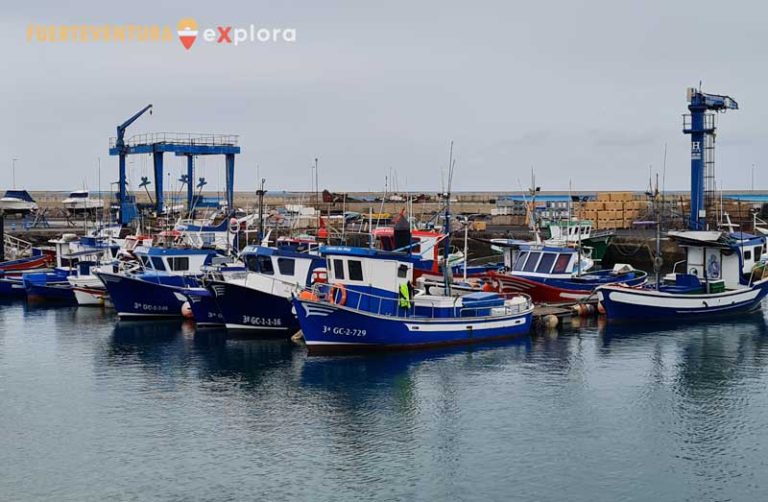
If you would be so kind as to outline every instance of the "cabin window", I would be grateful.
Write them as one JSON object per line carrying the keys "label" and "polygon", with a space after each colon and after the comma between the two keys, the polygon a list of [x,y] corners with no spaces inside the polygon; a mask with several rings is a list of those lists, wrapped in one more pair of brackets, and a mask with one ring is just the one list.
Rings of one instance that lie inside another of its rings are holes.
{"label": "cabin window", "polygon": [[539,252],[531,252],[527,261],[523,269],[524,271],[528,272],[532,272],[534,271],[539,260],[541,253]]}
{"label": "cabin window", "polygon": [[755,261],[757,261],[761,258],[762,252],[762,246],[758,246],[754,247],[754,255]]}
{"label": "cabin window", "polygon": [[527,252],[520,254],[513,268],[516,271],[522,271],[528,254]]}
{"label": "cabin window", "polygon": [[272,261],[270,256],[257,256],[257,262],[258,272],[267,275],[274,275],[274,269]]}
{"label": "cabin window", "polygon": [[746,262],[746,260],[751,260],[752,258],[752,253],[750,250],[746,250],[745,249],[743,258]]}
{"label": "cabin window", "polygon": [[259,271],[258,267],[258,263],[257,256],[251,255],[247,255],[246,257],[245,255],[245,260],[246,268],[250,271],[254,272],[258,272]]}
{"label": "cabin window", "polygon": [[546,274],[550,272],[553,265],[558,254],[552,253],[544,253],[542,257],[536,270],[537,273],[542,273]]}
{"label": "cabin window", "polygon": [[295,260],[288,258],[278,258],[277,263],[278,261],[278,269],[281,275],[293,276],[295,272]]}
{"label": "cabin window", "polygon": [[408,270],[408,266],[406,265],[400,265],[398,268],[398,273],[397,271],[398,278],[406,278],[407,276]]}
{"label": "cabin window", "polygon": [[362,264],[359,260],[349,260],[348,262],[349,279],[356,281],[363,281],[363,277]]}
{"label": "cabin window", "polygon": [[168,263],[171,270],[176,271],[189,271],[189,257],[168,257]]}
{"label": "cabin window", "polygon": [[570,254],[559,254],[556,261],[554,266],[553,273],[565,273],[568,265],[570,261]]}
{"label": "cabin window", "polygon": [[144,268],[150,268],[150,263],[148,257],[143,255],[140,255],[139,257],[142,264]]}
{"label": "cabin window", "polygon": [[159,257],[151,257],[151,259],[152,265],[155,270],[161,271],[165,271],[166,269],[164,264],[161,258]]}
{"label": "cabin window", "polygon": [[335,279],[340,280],[344,280],[345,278],[343,260],[339,259],[333,259],[333,270]]}

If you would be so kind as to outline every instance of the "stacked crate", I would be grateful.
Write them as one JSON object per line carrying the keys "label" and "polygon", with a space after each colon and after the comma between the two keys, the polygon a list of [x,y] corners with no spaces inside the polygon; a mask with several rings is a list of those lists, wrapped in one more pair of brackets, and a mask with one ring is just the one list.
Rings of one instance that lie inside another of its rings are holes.
{"label": "stacked crate", "polygon": [[633,222],[642,216],[648,208],[643,195],[637,195],[632,192],[602,192],[597,194],[596,200],[585,202],[582,206],[581,217],[593,221],[595,229],[618,229],[631,228]]}

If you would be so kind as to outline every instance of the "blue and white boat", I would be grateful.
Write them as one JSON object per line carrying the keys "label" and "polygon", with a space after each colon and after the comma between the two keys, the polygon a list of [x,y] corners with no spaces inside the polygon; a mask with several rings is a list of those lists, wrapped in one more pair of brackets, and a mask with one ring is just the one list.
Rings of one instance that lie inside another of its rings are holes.
{"label": "blue and white boat", "polygon": [[479,292],[462,296],[427,294],[422,291],[412,294],[414,262],[420,258],[408,254],[361,248],[329,246],[320,249],[328,264],[328,285],[316,285],[293,299],[298,318],[309,352],[384,349],[410,349],[434,346],[463,344],[515,337],[528,334],[531,325],[533,305],[528,296],[522,294],[505,300],[496,293]]}
{"label": "blue and white boat", "polygon": [[99,265],[101,261],[113,259],[118,247],[98,237],[78,237],[74,234],[64,234],[61,238],[49,241],[55,245],[56,266],[52,271],[30,272],[24,273],[21,278],[28,299],[34,301],[50,301],[74,303],[76,299],[74,287],[70,279],[88,275],[92,267]]}
{"label": "blue and white boat", "polygon": [[717,231],[680,231],[667,234],[686,250],[685,272],[668,274],[660,283],[638,288],[615,285],[602,286],[598,290],[598,299],[601,303],[609,320],[694,320],[745,313],[758,309],[761,301],[768,293],[768,275],[765,264],[761,263],[766,251],[766,236],[757,236],[744,233],[728,233]]}
{"label": "blue and white boat", "polygon": [[203,267],[211,264],[216,252],[212,250],[163,248],[153,247],[137,247],[134,252],[141,262],[142,266],[141,270],[134,272],[116,272],[99,271],[95,273],[104,284],[115,309],[121,318],[136,317],[182,317],[182,307],[187,300],[184,292],[186,288],[199,287]]}
{"label": "blue and white boat", "polygon": [[316,272],[324,274],[325,260],[319,255],[296,251],[293,247],[284,245],[277,248],[271,248],[263,246],[247,246],[240,255],[245,265],[244,274],[234,274],[222,280],[209,281],[209,289],[215,296],[216,301],[228,329],[243,329],[289,335],[298,330],[298,323],[294,314],[291,299],[295,291],[309,287]]}

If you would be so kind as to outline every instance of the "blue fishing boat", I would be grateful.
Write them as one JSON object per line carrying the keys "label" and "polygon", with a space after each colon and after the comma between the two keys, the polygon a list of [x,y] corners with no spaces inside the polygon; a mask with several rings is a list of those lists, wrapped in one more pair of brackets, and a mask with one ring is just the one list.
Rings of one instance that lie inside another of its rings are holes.
{"label": "blue fishing boat", "polygon": [[317,284],[293,298],[297,315],[309,352],[385,349],[404,349],[483,342],[525,335],[530,330],[533,307],[529,297],[521,295],[506,299],[495,293],[481,292],[458,296],[450,294],[427,294],[421,290],[413,294],[414,261],[420,259],[409,254],[383,251],[373,249],[331,246],[320,248],[328,263],[328,284]]}
{"label": "blue fishing boat", "polygon": [[657,283],[640,288],[634,288],[616,285],[603,286],[598,289],[598,298],[609,320],[695,320],[746,313],[758,309],[761,301],[768,293],[768,274],[765,263],[761,261],[765,256],[766,236],[756,236],[741,232],[733,233],[714,231],[669,232],[668,236],[686,250],[685,272],[669,274]]}
{"label": "blue fishing boat", "polygon": [[186,288],[199,287],[203,267],[211,264],[216,252],[212,250],[196,249],[175,249],[151,247],[137,247],[134,251],[143,266],[138,272],[116,272],[99,271],[95,273],[104,284],[114,307],[120,317],[182,317],[182,307],[187,300],[184,292]]}
{"label": "blue fishing boat", "polygon": [[324,273],[325,260],[318,255],[297,251],[291,246],[283,245],[277,248],[272,248],[261,246],[247,246],[240,255],[245,265],[244,273],[221,280],[209,281],[209,289],[215,296],[216,301],[228,329],[243,329],[286,334],[290,335],[298,330],[298,323],[292,310],[291,297],[296,290],[305,288],[311,284],[314,276]]}
{"label": "blue fishing boat", "polygon": [[32,301],[46,301],[74,303],[76,299],[73,287],[68,279],[73,275],[88,274],[92,266],[98,265],[101,260],[111,259],[117,249],[117,245],[112,245],[97,237],[84,237],[78,238],[73,234],[65,234],[59,239],[48,241],[55,245],[56,266],[51,271],[31,272],[24,273],[21,277],[21,281],[26,291],[27,298]]}

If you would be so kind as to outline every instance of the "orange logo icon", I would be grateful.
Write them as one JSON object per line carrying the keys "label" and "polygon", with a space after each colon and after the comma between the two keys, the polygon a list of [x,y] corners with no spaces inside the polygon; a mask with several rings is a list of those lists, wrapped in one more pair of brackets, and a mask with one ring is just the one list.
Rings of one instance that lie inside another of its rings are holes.
{"label": "orange logo icon", "polygon": [[191,18],[183,18],[177,25],[177,33],[181,42],[185,49],[189,50],[195,41],[198,33],[197,28],[197,24],[195,20]]}

